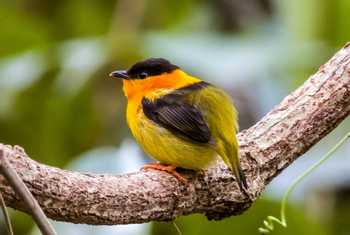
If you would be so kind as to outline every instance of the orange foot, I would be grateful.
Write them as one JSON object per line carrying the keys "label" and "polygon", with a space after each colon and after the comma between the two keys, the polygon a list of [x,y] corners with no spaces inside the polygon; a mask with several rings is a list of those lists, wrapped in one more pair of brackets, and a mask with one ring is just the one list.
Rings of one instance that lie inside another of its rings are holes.
{"label": "orange foot", "polygon": [[163,164],[159,163],[150,163],[143,166],[142,169],[146,170],[149,169],[153,169],[161,171],[164,171],[172,175],[177,178],[180,182],[187,184],[188,182],[188,180],[176,171],[177,166]]}

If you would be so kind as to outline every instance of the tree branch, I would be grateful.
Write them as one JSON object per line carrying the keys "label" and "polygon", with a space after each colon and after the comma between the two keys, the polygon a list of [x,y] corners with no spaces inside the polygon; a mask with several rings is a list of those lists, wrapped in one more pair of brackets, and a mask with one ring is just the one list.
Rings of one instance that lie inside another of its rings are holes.
{"label": "tree branch", "polygon": [[0,150],[0,171],[15,192],[20,198],[24,203],[38,226],[43,235],[56,235],[56,233],[48,220],[45,215],[40,206],[26,186],[8,161],[7,157],[11,156],[9,151]]}
{"label": "tree branch", "polygon": [[[210,219],[219,219],[229,216],[239,214],[246,210],[261,193],[266,185],[284,169],[337,126],[350,113],[350,44],[348,44],[324,65],[299,88],[289,95],[260,121],[252,127],[239,133],[242,163],[249,185],[248,196],[241,194],[233,176],[224,164],[220,163],[204,172],[193,173],[187,172],[189,179],[189,185],[182,185],[171,176],[165,173],[156,171],[143,171],[121,175],[108,175],[86,174],[63,170],[38,163],[28,158],[22,148],[1,145],[0,149],[10,152],[9,160],[37,200],[49,218],[76,223],[99,224],[120,224],[141,223],[156,220],[160,221],[171,220],[177,216],[195,213],[203,213]],[[0,189],[8,205],[19,210],[27,211],[24,203],[19,200],[4,178],[0,176]]]}

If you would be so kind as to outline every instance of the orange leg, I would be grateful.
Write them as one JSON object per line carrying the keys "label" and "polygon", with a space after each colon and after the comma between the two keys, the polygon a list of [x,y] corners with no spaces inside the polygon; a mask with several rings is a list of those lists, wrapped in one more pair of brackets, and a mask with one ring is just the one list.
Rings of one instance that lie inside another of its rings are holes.
{"label": "orange leg", "polygon": [[172,175],[176,178],[181,182],[187,184],[188,182],[188,180],[183,176],[176,171],[177,166],[163,164],[159,163],[150,163],[143,166],[142,169],[146,170],[151,169],[162,171],[164,171]]}

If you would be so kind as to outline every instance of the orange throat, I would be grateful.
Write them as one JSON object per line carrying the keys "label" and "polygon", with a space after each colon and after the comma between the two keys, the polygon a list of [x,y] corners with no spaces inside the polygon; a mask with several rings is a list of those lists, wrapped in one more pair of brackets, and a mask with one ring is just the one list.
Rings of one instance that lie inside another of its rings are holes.
{"label": "orange throat", "polygon": [[127,97],[129,101],[134,99],[139,100],[151,93],[157,90],[162,89],[169,90],[173,90],[195,83],[200,81],[199,79],[188,75],[184,72],[179,69],[177,69],[172,72],[156,76],[152,76],[145,79],[123,80],[123,88],[125,96]]}

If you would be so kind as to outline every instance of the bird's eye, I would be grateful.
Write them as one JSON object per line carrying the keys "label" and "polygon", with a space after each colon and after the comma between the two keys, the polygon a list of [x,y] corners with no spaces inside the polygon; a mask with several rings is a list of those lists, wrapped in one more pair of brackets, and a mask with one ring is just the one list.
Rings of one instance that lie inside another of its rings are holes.
{"label": "bird's eye", "polygon": [[142,79],[144,79],[149,75],[145,72],[143,72],[139,74],[139,78]]}

